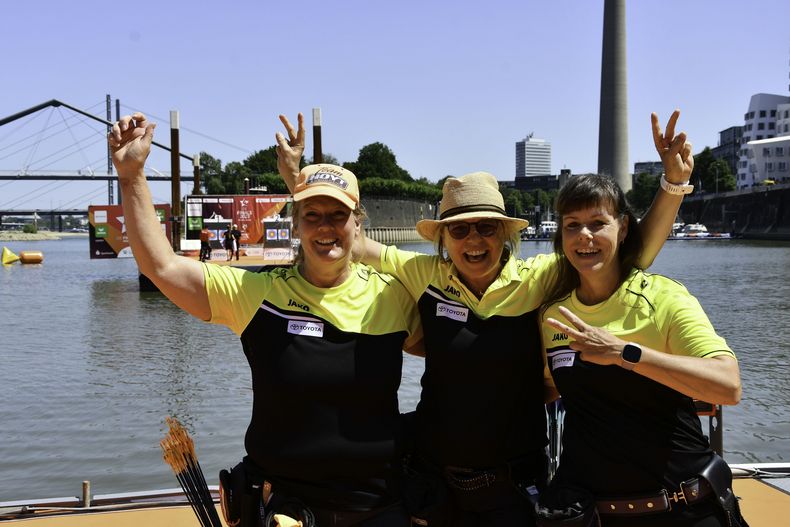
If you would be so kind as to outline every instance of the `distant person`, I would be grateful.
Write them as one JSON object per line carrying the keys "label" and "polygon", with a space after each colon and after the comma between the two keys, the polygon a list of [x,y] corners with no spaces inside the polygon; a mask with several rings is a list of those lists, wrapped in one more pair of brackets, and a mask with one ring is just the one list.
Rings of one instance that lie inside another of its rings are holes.
{"label": "distant person", "polygon": [[204,225],[200,232],[199,237],[201,243],[199,261],[204,262],[210,259],[211,255],[211,251],[210,240],[215,237],[214,233],[211,231]]}
{"label": "distant person", "polygon": [[233,224],[231,234],[233,241],[233,250],[235,253],[235,258],[238,262],[240,253],[240,244],[242,233],[238,228],[238,224]]}
{"label": "distant person", "polygon": [[641,270],[637,262],[642,246],[639,228],[622,191],[612,178],[594,174],[572,177],[560,191],[556,201],[560,224],[553,244],[559,263],[559,278],[547,294],[542,315],[542,340],[547,362],[566,411],[559,466],[548,491],[540,496],[541,513],[550,518],[576,504],[583,504],[569,516],[586,517],[580,525],[590,525],[597,509],[603,527],[743,527],[736,496],[732,492],[732,474],[727,464],[712,451],[700,425],[693,399],[715,404],[737,405],[742,394],[738,363],[732,350],[716,333],[698,301],[677,281]]}
{"label": "distant person", "polygon": [[233,256],[234,248],[234,238],[232,232],[232,227],[230,227],[222,233],[223,241],[223,247],[225,248],[227,256],[226,261],[231,261]]}
{"label": "distant person", "polygon": [[120,182],[129,241],[140,270],[175,304],[202,321],[225,325],[239,336],[252,374],[252,415],[245,439],[246,458],[231,474],[230,483],[240,478],[242,491],[258,526],[261,514],[262,487],[266,496],[265,513],[282,512],[286,506],[301,511],[309,509],[319,527],[409,527],[410,520],[399,498],[395,466],[401,457],[403,433],[397,393],[402,373],[403,349],[411,350],[421,342],[419,316],[411,297],[398,280],[352,260],[352,245],[363,233],[357,180],[352,172],[331,164],[309,165],[300,172],[294,196],[294,230],[301,243],[296,265],[261,273],[196,261],[175,255],[159,225],[145,177],[144,164],[150,152],[154,127],[141,113],[124,117],[113,126],[109,141]]}
{"label": "distant person", "polygon": [[[544,386],[544,363],[541,351],[538,309],[557,270],[557,257],[545,254],[522,260],[519,249],[519,231],[528,226],[527,220],[508,216],[496,177],[486,172],[477,172],[447,179],[443,186],[438,219],[423,219],[416,224],[417,233],[435,244],[436,255],[420,254],[366,240],[363,261],[398,277],[419,307],[424,330],[426,361],[420,400],[415,414],[416,448],[410,459],[410,470],[425,477],[405,485],[407,498],[414,495],[412,514],[430,525],[450,525],[454,527],[523,526],[534,525],[533,507],[528,494],[545,486],[547,475],[545,397],[552,398],[551,386]],[[693,161],[685,133],[674,134],[679,111],[675,111],[662,135],[656,114],[651,117],[654,141],[663,161],[667,180],[676,183],[687,183]],[[643,266],[649,265],[665,242],[683,197],[661,189],[640,227],[651,241],[642,255]],[[294,189],[304,143],[303,117],[300,113],[296,131],[285,116],[280,116],[289,137],[277,134],[278,169],[290,189]],[[430,496],[424,488],[445,489]]]}

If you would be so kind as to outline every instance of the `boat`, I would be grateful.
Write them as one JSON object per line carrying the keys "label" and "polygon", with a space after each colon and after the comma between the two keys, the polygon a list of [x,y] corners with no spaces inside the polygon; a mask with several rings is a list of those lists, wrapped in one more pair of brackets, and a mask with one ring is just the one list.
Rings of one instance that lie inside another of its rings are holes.
{"label": "boat", "polygon": [[[130,527],[144,525],[148,527],[195,527],[199,522],[182,489],[176,488],[162,490],[90,496],[90,482],[83,482],[81,497],[67,497],[7,502],[0,502],[0,525],[18,523],[30,527]],[[734,478],[733,488],[740,501],[742,513],[751,527],[776,527],[778,518],[790,517],[790,463],[730,463]],[[564,411],[559,404],[546,405],[549,424],[550,473],[554,472],[561,448]],[[698,402],[698,414],[709,417],[709,437],[716,450],[720,450],[721,429],[716,423],[721,422],[721,407]],[[208,490],[221,519],[218,485],[208,485]]]}
{"label": "boat", "polygon": [[688,240],[711,239],[727,239],[731,238],[731,233],[709,232],[705,224],[697,223],[692,223],[686,224],[674,223],[672,232],[668,238],[671,240]]}

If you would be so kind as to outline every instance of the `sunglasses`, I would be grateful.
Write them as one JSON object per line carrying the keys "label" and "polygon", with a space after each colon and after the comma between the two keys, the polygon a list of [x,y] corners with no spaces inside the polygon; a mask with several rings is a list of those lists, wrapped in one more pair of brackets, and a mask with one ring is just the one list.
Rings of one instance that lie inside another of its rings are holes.
{"label": "sunglasses", "polygon": [[457,240],[465,239],[470,233],[473,227],[481,237],[490,237],[496,233],[500,223],[496,220],[481,220],[475,223],[461,222],[463,221],[449,223],[447,226],[447,230],[451,237]]}

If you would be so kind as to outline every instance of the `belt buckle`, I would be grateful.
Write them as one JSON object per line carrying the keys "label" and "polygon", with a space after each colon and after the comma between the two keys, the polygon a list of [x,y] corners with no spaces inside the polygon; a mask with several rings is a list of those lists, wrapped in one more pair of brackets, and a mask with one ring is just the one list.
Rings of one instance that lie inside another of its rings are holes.
{"label": "belt buckle", "polygon": [[672,502],[677,503],[683,502],[687,505],[690,505],[686,497],[683,485],[681,482],[680,486],[679,491],[673,491],[670,496],[669,491],[665,490],[668,499],[668,503],[670,511],[672,510]]}

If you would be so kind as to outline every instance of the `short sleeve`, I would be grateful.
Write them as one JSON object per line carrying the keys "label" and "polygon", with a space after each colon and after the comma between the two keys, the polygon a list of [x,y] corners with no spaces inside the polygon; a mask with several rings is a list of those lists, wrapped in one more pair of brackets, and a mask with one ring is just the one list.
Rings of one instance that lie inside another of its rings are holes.
{"label": "short sleeve", "polygon": [[266,294],[271,289],[271,277],[266,273],[254,273],[229,266],[220,266],[213,264],[203,264],[206,290],[211,308],[211,316],[210,323],[224,325],[230,328],[235,334],[240,335],[248,325]]}
{"label": "short sleeve", "polygon": [[439,265],[439,257],[415,252],[400,250],[393,246],[385,246],[381,253],[381,272],[392,275],[404,285],[413,299],[417,300],[431,281]]}
{"label": "short sleeve", "polygon": [[729,347],[724,339],[717,334],[710,321],[696,298],[684,289],[676,291],[662,301],[670,309],[666,316],[668,340],[668,348],[671,354],[708,358],[723,355],[735,356],[733,352]]}

